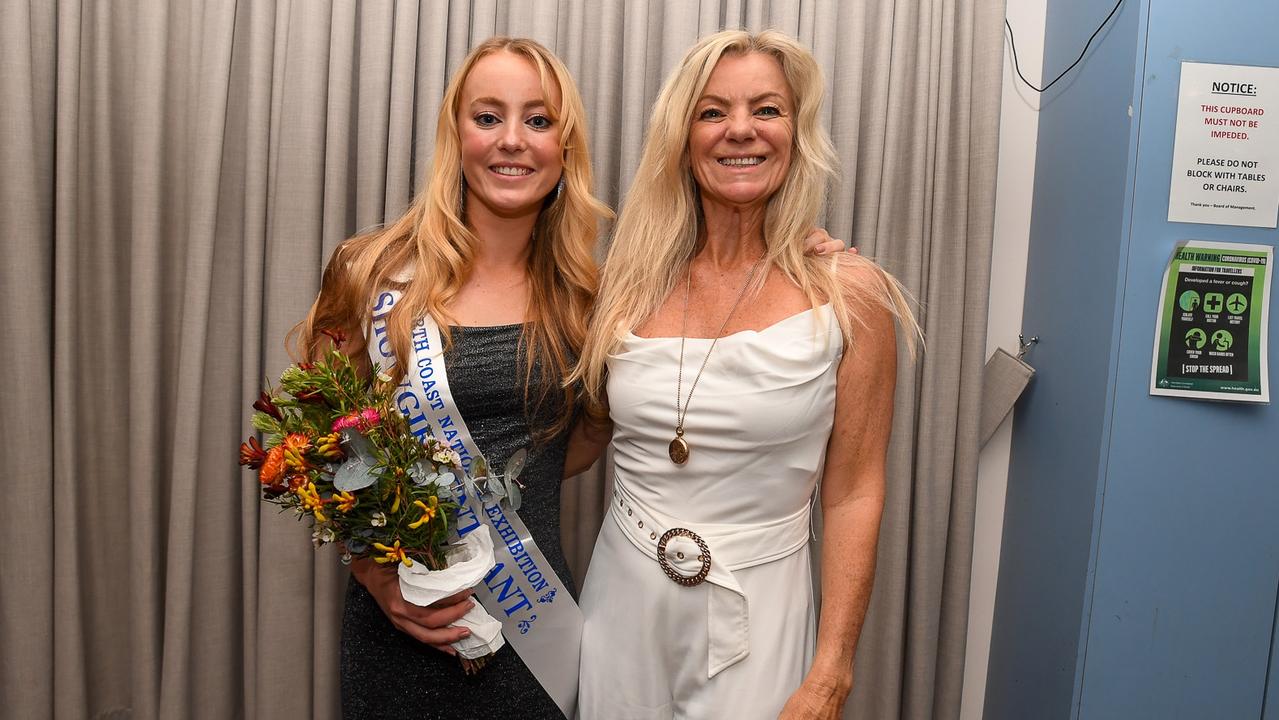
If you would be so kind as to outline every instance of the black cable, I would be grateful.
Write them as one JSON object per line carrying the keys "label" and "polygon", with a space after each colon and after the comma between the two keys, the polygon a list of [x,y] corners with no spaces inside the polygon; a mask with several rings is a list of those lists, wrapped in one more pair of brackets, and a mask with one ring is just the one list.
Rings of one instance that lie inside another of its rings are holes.
{"label": "black cable", "polygon": [[1090,37],[1077,59],[1054,79],[1041,89],[1026,80],[1019,67],[1012,27],[1005,18],[1005,24],[1008,31],[1010,44],[1012,51],[1015,70],[1022,81],[1029,87],[1037,92],[1042,93],[1051,87],[1064,77],[1067,73],[1081,62],[1092,42],[1120,8],[1124,0],[1118,0],[1110,12]]}

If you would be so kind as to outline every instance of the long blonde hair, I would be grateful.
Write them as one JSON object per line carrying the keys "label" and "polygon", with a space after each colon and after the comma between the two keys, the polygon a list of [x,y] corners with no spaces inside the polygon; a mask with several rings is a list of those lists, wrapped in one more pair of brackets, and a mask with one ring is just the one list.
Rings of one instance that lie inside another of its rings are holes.
{"label": "long blonde hair", "polygon": [[[586,334],[586,319],[599,282],[593,253],[599,218],[612,217],[609,209],[592,195],[593,181],[583,105],[576,86],[566,67],[550,50],[530,39],[493,37],[471,50],[447,86],[438,119],[429,180],[404,214],[392,224],[348,239],[335,250],[324,272],[321,291],[306,318],[289,334],[296,339],[294,355],[313,360],[323,354],[327,343],[323,331],[342,331],[349,340],[343,349],[353,356],[365,351],[375,292],[392,287],[404,293],[387,317],[387,330],[400,379],[409,365],[411,331],[417,320],[429,314],[439,326],[448,345],[450,315],[446,309],[468,278],[479,240],[465,224],[458,114],[463,85],[478,60],[497,52],[510,52],[525,58],[537,69],[550,118],[559,125],[563,162],[562,188],[540,213],[534,228],[527,268],[529,290],[524,347],[525,402],[535,367],[563,393],[558,422],[537,435],[544,437],[564,429],[578,401],[576,388],[563,382],[576,360]],[[560,105],[552,104],[554,84],[559,88]],[[409,282],[396,281],[406,271],[412,274]]]}
{"label": "long blonde hair", "polygon": [[[724,31],[708,36],[691,48],[666,82],[655,103],[636,177],[617,221],[586,346],[574,379],[583,381],[593,411],[602,408],[606,358],[615,351],[623,336],[655,312],[669,293],[694,251],[702,221],[697,184],[692,175],[687,148],[695,107],[718,61],[726,54],[764,53],[778,60],[794,97],[794,146],[788,174],[780,188],[767,200],[763,232],[767,259],[801,289],[813,306],[830,301],[845,335],[849,339],[867,302],[885,307],[899,319],[911,344],[918,332],[906,297],[897,282],[867,259],[842,253],[836,260],[805,256],[804,240],[825,202],[827,188],[836,171],[836,154],[818,115],[825,90],[820,68],[810,52],[785,34],[767,29],[759,33]],[[839,265],[873,268],[874,272],[841,272]]]}

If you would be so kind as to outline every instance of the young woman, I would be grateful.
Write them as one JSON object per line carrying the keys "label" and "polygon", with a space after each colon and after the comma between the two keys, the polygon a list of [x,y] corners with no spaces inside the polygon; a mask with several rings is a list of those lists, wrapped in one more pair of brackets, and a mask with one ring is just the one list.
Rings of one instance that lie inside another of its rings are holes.
{"label": "young woman", "polygon": [[[559,59],[535,41],[494,37],[473,49],[450,82],[439,114],[431,172],[425,188],[402,217],[382,229],[349,239],[335,251],[325,271],[321,293],[299,331],[300,355],[316,358],[327,348],[327,330],[345,335],[344,351],[366,363],[374,298],[385,289],[402,293],[384,322],[398,377],[414,363],[411,334],[418,319],[430,316],[446,340],[445,362],[456,405],[479,447],[497,468],[519,449],[530,448],[530,460],[520,479],[527,485],[520,516],[558,576],[573,587],[559,540],[559,506],[567,430],[580,402],[577,391],[563,382],[581,347],[598,277],[593,257],[598,221],[611,213],[592,194],[592,176],[582,104],[573,80]],[[475,601],[459,595],[432,608],[415,607],[401,597],[396,573],[364,559],[353,563],[342,629],[342,706],[346,718],[495,717],[559,717],[561,712],[508,643],[477,677],[465,677],[449,645],[467,632],[450,626]]]}

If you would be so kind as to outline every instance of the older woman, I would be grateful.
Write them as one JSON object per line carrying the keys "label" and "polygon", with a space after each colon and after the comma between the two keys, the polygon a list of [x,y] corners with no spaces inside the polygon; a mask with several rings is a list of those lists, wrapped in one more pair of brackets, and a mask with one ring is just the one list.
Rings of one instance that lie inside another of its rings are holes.
{"label": "older woman", "polygon": [[[638,173],[617,226],[579,373],[596,404],[607,402],[616,472],[610,512],[598,539],[580,602],[585,616],[580,707],[582,718],[837,717],[852,684],[854,652],[871,591],[896,369],[895,319],[914,337],[914,322],[896,283],[869,261],[843,253],[834,260],[803,255],[803,236],[821,207],[834,156],[817,118],[823,90],[819,69],[810,53],[780,33],[723,32],[702,40],[686,55],[657,100]],[[824,511],[821,623],[816,625],[809,559],[810,507],[816,494]]]}

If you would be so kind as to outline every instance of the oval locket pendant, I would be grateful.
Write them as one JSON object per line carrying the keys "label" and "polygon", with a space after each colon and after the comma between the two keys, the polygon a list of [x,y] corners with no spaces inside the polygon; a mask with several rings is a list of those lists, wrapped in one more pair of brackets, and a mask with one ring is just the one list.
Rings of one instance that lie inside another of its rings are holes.
{"label": "oval locket pendant", "polygon": [[677,435],[670,443],[668,449],[669,455],[671,459],[675,464],[680,465],[684,464],[688,459],[690,452],[689,444],[684,440],[682,431],[677,431]]}

